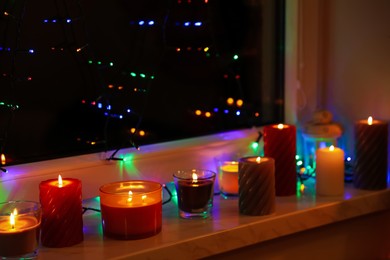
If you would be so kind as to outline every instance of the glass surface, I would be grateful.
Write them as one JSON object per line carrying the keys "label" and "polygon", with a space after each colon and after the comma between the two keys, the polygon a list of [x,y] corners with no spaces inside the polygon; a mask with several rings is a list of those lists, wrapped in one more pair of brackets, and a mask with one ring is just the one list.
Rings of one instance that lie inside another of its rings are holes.
{"label": "glass surface", "polygon": [[38,255],[39,238],[41,219],[41,210],[40,203],[29,201],[12,201],[8,202],[0,203],[0,259],[37,259]]}
{"label": "glass surface", "polygon": [[214,185],[216,173],[208,170],[194,169],[190,170],[179,170],[173,174],[174,181],[177,194],[178,207],[179,211],[179,216],[183,218],[206,218],[210,216],[213,203]]}
{"label": "glass surface", "polygon": [[236,129],[240,129],[283,121],[284,15],[284,0],[248,1],[160,1],[112,1],[70,0],[63,4],[57,4],[48,0],[42,0],[38,6],[25,1],[7,1],[0,9],[4,17],[0,21],[0,73],[0,153],[5,155],[2,166],[100,151],[113,151],[123,148],[210,134]]}

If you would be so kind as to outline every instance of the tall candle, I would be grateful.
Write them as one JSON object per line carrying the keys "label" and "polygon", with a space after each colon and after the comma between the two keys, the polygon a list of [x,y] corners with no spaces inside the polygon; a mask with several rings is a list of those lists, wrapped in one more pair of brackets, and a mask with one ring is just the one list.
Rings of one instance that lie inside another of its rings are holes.
{"label": "tall candle", "polygon": [[342,149],[332,146],[328,147],[322,148],[317,149],[316,154],[316,193],[320,195],[326,195],[333,196],[342,195],[344,192],[344,152]]}
{"label": "tall candle", "polygon": [[275,210],[275,163],[273,158],[259,157],[244,157],[239,160],[239,213],[246,215],[265,215],[273,213]]}
{"label": "tall candle", "polygon": [[41,209],[39,203],[27,201],[11,201],[13,202],[1,203],[0,206],[0,257],[9,257],[13,259],[29,259],[35,257],[38,248],[39,234],[39,229],[41,221]]}
{"label": "tall candle", "polygon": [[276,196],[287,196],[296,194],[297,177],[295,157],[296,155],[296,127],[293,125],[280,124],[276,125],[269,125],[264,127],[264,156],[274,158],[275,162],[275,180]]}
{"label": "tall candle", "polygon": [[138,180],[117,182],[106,184],[100,187],[100,196],[101,214],[103,230],[104,235],[111,238],[124,240],[135,239],[139,239],[149,237],[159,233],[162,227],[162,185],[157,182]]}
{"label": "tall candle", "polygon": [[366,120],[361,120],[355,123],[355,160],[354,178],[353,182],[355,187],[360,189],[375,190],[387,188],[387,174],[388,144],[388,123],[380,120],[374,120],[371,116]]}
{"label": "tall candle", "polygon": [[71,178],[66,178],[62,179],[60,175],[57,179],[51,179],[41,182],[39,186],[40,196],[40,200],[42,207],[42,220],[41,241],[43,246],[50,247],[64,247],[74,245],[83,241],[82,197],[82,185],[80,180]]}

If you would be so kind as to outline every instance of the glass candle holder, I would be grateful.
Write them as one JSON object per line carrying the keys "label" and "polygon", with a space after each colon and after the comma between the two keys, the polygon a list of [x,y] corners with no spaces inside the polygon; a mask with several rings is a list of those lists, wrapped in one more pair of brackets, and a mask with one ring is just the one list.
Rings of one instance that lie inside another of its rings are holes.
{"label": "glass candle holder", "polygon": [[219,190],[222,197],[226,199],[237,197],[238,197],[238,161],[221,161],[223,162],[219,162],[218,169],[218,180]]}
{"label": "glass candle holder", "polygon": [[156,182],[140,180],[133,180],[129,181],[123,181],[106,184],[100,187],[100,201],[103,232],[104,235],[115,239],[125,240],[146,238],[157,234],[161,231],[162,225],[162,185]]}
{"label": "glass candle holder", "polygon": [[178,200],[179,216],[183,218],[206,218],[210,216],[213,203],[214,184],[216,175],[216,173],[208,170],[194,169],[189,170],[180,170],[173,174],[174,181],[177,193]]}
{"label": "glass candle holder", "polygon": [[40,203],[31,201],[12,201],[8,202],[0,203],[0,259],[30,259],[38,256],[39,234],[41,221],[41,208]]}

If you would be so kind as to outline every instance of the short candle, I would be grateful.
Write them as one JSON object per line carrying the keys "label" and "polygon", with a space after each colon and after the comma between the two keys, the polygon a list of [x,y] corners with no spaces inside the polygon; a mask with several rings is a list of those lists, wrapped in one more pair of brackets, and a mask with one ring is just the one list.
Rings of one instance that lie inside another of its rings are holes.
{"label": "short candle", "polygon": [[213,193],[214,189],[215,173],[211,171],[205,170],[194,169],[192,170],[183,170],[177,171],[174,175],[174,180],[177,193],[179,213],[180,217],[185,218],[206,218],[210,215],[213,202]]}
{"label": "short candle", "polygon": [[[5,203],[1,203],[0,208],[1,212],[0,217],[0,257],[6,257],[25,258],[31,257],[36,254],[36,251],[38,247],[39,235],[39,229],[41,221],[41,209],[39,203],[27,201],[13,201]],[[21,209],[25,206],[26,210]],[[9,207],[9,213],[6,212]],[[19,211],[16,209],[19,208]]]}
{"label": "short candle", "polygon": [[222,195],[226,198],[230,196],[238,196],[238,162],[236,161],[224,161],[219,167],[219,173],[218,177],[219,189]]}
{"label": "short candle", "polygon": [[111,238],[124,240],[145,238],[157,234],[161,231],[162,223],[162,185],[157,182],[138,180],[109,183],[100,187],[100,199],[102,223],[104,235]]}

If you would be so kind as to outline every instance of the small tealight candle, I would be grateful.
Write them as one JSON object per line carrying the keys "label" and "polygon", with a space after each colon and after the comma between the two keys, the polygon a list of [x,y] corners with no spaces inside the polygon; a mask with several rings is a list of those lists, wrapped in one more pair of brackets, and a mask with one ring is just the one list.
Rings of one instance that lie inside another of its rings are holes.
{"label": "small tealight candle", "polygon": [[344,150],[333,146],[322,148],[317,149],[316,154],[316,190],[317,194],[322,195],[335,196],[344,194]]}
{"label": "small tealight candle", "polygon": [[238,162],[236,161],[224,161],[219,167],[218,179],[219,189],[221,194],[224,198],[235,197],[233,196],[238,196]]}
{"label": "small tealight candle", "polygon": [[41,182],[39,186],[40,196],[40,200],[42,207],[42,215],[41,238],[42,245],[48,247],[64,247],[74,245],[83,241],[82,196],[82,186],[80,180],[71,178],[62,178],[60,174],[57,179],[51,179]]}
{"label": "small tealight candle", "polygon": [[103,230],[103,235],[116,239],[125,240],[146,238],[157,234],[161,231],[162,223],[162,185],[156,182],[140,180],[132,180],[106,184],[100,187],[99,191],[100,197],[101,214]]}
{"label": "small tealight candle", "polygon": [[244,157],[239,160],[239,213],[246,215],[267,215],[273,213],[275,210],[275,163],[273,158],[259,157]]}
{"label": "small tealight candle", "polygon": [[10,201],[12,202],[0,203],[0,258],[5,259],[35,259],[37,256],[39,232],[39,229],[41,221],[41,208],[39,203],[30,201]]}
{"label": "small tealight candle", "polygon": [[275,160],[275,182],[276,196],[284,196],[295,195],[297,188],[296,163],[295,159],[296,153],[296,128],[294,125],[282,124],[275,124],[273,125],[268,125],[264,127],[264,156],[272,158]]}
{"label": "small tealight candle", "polygon": [[383,189],[387,188],[387,173],[388,145],[388,122],[373,119],[371,116],[366,120],[361,120],[355,123],[355,150],[356,158],[354,172],[354,178],[353,182],[355,187],[360,189],[375,190]]}

